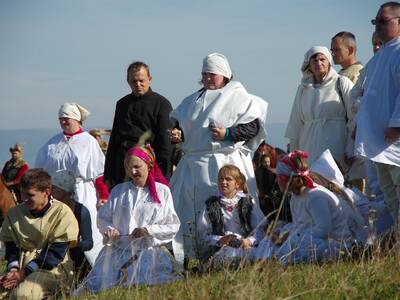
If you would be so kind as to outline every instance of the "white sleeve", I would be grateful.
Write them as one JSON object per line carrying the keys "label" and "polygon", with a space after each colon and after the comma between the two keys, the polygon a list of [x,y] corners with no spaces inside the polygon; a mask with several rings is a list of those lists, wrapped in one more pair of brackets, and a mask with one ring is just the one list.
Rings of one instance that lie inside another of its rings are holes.
{"label": "white sleeve", "polygon": [[101,206],[97,212],[97,227],[98,227],[101,234],[102,234],[109,228],[115,228],[113,222],[113,213],[114,209],[113,204],[116,199],[115,193],[115,189],[113,189],[110,194],[109,199],[105,204]]}
{"label": "white sleeve", "polygon": [[[301,84],[298,88],[294,102],[292,108],[288,124],[286,129],[285,136],[285,137],[289,138],[291,143],[297,143],[294,147],[298,148],[298,142],[303,125],[303,119],[304,119],[301,113],[301,99],[303,92],[304,87]],[[291,150],[294,149],[291,144]]]}

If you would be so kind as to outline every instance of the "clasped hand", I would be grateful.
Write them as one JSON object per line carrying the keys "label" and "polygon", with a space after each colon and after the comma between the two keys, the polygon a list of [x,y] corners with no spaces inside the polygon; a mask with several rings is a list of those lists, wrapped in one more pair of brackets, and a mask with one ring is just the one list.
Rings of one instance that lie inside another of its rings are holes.
{"label": "clasped hand", "polygon": [[14,288],[25,279],[25,272],[23,269],[21,270],[14,268],[15,269],[11,269],[5,276],[1,276],[0,278],[0,282],[1,284],[4,288],[9,290]]}
{"label": "clasped hand", "polygon": [[251,248],[252,244],[250,240],[248,239],[239,239],[233,234],[228,234],[219,239],[218,243],[217,241],[217,246],[221,247],[226,246],[228,246],[236,248],[243,247],[241,248],[247,249]]}

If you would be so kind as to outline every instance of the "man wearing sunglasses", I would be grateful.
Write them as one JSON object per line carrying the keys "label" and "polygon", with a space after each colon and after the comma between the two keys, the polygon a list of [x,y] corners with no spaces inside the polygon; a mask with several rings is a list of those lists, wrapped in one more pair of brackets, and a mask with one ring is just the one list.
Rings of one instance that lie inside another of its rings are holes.
{"label": "man wearing sunglasses", "polygon": [[383,46],[371,59],[368,63],[364,92],[357,118],[357,127],[355,147],[355,154],[363,156],[376,163],[380,186],[384,194],[385,201],[399,226],[400,173],[400,2],[387,2],[381,6],[375,19],[371,21],[375,27],[375,31],[382,40]]}

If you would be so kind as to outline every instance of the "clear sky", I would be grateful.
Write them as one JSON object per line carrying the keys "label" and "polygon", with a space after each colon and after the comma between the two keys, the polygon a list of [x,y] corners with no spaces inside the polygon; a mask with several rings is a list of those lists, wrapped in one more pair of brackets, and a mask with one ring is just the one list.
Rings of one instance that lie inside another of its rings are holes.
{"label": "clear sky", "polygon": [[149,64],[153,78],[152,88],[167,97],[175,108],[186,95],[198,89],[203,57],[212,52],[221,52],[228,57],[236,79],[242,82],[248,91],[269,101],[269,122],[287,122],[296,89],[301,77],[300,68],[304,53],[313,45],[326,45],[329,49],[331,36],[344,29],[354,33],[358,41],[358,59],[365,63],[372,56],[371,35],[374,29],[370,22],[383,2],[372,0],[247,0],[159,0],[155,1],[111,0],[0,0],[0,129],[47,128],[58,128],[57,111],[62,102],[73,101],[78,102],[89,109],[93,115],[88,120],[86,126],[111,126],[116,101],[130,92],[126,79],[126,68],[133,60],[142,60]]}

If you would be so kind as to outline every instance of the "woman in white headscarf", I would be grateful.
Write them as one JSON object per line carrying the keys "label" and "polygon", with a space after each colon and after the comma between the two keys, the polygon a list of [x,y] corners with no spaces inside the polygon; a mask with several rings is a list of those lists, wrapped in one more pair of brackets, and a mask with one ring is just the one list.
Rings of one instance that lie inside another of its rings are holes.
{"label": "woman in white headscarf", "polygon": [[266,126],[267,102],[256,96],[249,94],[240,82],[232,80],[232,72],[227,59],[223,54],[213,53],[204,58],[202,70],[202,88],[186,98],[182,102],[171,114],[172,119],[176,121],[176,126],[171,131],[171,141],[176,142],[182,142],[183,157],[179,163],[170,181],[175,207],[182,224],[180,230],[173,242],[174,253],[178,261],[183,262],[184,258],[191,258],[197,256],[201,250],[200,240],[196,235],[196,225],[198,216],[206,201],[209,197],[218,193],[217,181],[218,171],[223,165],[232,164],[238,167],[247,178],[250,194],[256,199],[256,185],[251,158],[252,153],[266,136]]}
{"label": "woman in white headscarf", "polygon": [[[330,150],[335,159],[344,164],[348,133],[347,125],[348,120],[352,118],[351,101],[349,93],[354,84],[347,78],[339,75],[332,66],[332,57],[329,51],[326,47],[316,46],[307,51],[301,69],[303,76],[296,95],[287,127],[285,136],[290,139],[290,151],[301,150],[305,151],[309,154],[308,163],[312,164],[326,148]],[[350,152],[348,156],[354,156]]]}
{"label": "woman in white headscarf", "polygon": [[82,128],[82,123],[90,114],[87,110],[77,103],[64,103],[59,110],[58,116],[60,125],[62,132],[53,137],[40,149],[36,159],[35,166],[42,168],[51,174],[53,174],[60,170],[69,170],[75,175],[76,181],[74,189],[75,200],[85,206],[89,210],[91,217],[93,240],[94,244],[91,250],[85,252],[86,258],[92,266],[102,246],[103,239],[96,225],[97,213],[97,204],[101,199],[109,197],[107,190],[101,179],[103,175],[104,167],[104,155],[97,141],[88,133]]}

